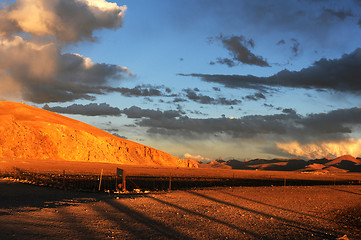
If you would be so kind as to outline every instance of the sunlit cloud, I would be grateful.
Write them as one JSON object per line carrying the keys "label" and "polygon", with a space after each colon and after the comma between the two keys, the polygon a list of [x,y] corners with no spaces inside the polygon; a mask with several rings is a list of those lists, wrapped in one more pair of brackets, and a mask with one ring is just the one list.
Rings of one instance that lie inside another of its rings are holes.
{"label": "sunlit cloud", "polygon": [[205,157],[204,157],[200,155],[192,155],[188,153],[185,153],[184,156],[184,158],[189,159],[195,159],[200,161],[204,161],[208,162],[206,161],[211,161],[212,159]]}
{"label": "sunlit cloud", "polygon": [[307,159],[319,158],[328,157],[333,158],[345,155],[361,156],[361,139],[347,138],[349,139],[345,139],[336,141],[323,141],[303,144],[296,141],[288,142],[280,142],[276,143],[277,148],[285,152],[295,156],[300,157]]}
{"label": "sunlit cloud", "polygon": [[52,0],[19,0],[0,8],[0,55],[5,57],[0,58],[0,88],[5,89],[11,97],[16,97],[36,103],[61,102],[73,101],[78,99],[95,100],[97,95],[103,95],[109,92],[115,92],[111,89],[119,80],[134,75],[125,67],[111,64],[95,63],[89,58],[76,53],[62,53],[64,44],[86,40],[94,41],[93,30],[104,28],[116,28],[121,26],[124,12],[126,7],[100,0],[70,0],[66,1]]}
{"label": "sunlit cloud", "polygon": [[119,6],[115,3],[111,3],[104,0],[68,0],[64,1],[58,0],[19,0],[0,9],[1,15],[1,19],[5,23],[0,25],[0,35],[10,35],[20,33],[28,33],[40,36],[50,35],[63,42],[75,42],[83,40],[94,40],[93,35],[94,30],[104,28],[116,28],[121,26],[126,6]]}

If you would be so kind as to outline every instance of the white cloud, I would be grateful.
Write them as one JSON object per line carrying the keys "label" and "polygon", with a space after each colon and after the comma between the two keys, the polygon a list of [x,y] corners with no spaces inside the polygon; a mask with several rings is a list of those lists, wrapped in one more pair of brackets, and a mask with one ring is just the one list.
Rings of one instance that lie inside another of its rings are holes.
{"label": "white cloud", "polygon": [[119,11],[119,14],[121,14],[128,8],[125,6],[119,6],[115,3],[108,2],[104,0],[77,0],[79,1],[87,3],[87,5],[94,7],[95,7],[102,10],[103,11]]}
{"label": "white cloud", "polygon": [[0,9],[1,13],[0,18],[4,24],[0,28],[0,36],[8,35],[22,32],[40,36],[50,35],[63,42],[74,42],[84,40],[93,40],[93,31],[97,29],[106,28],[117,28],[122,25],[123,15],[127,8],[126,6],[119,6],[115,3],[111,3],[104,0],[68,0],[64,1],[60,0],[19,0]]}
{"label": "white cloud", "polygon": [[212,159],[205,157],[204,157],[200,155],[192,155],[188,153],[185,153],[184,156],[184,158],[189,159],[195,159],[200,161],[204,161],[208,162],[206,161],[211,161]]}

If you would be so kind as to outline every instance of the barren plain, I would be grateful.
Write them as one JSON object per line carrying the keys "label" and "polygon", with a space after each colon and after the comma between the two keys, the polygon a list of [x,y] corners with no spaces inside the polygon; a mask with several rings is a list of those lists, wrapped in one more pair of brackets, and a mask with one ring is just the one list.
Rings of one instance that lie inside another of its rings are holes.
{"label": "barren plain", "polygon": [[251,187],[216,188],[143,194],[130,194],[110,195],[102,193],[83,193],[60,190],[17,183],[1,180],[0,185],[0,239],[339,239],[361,239],[361,185],[317,186]]}

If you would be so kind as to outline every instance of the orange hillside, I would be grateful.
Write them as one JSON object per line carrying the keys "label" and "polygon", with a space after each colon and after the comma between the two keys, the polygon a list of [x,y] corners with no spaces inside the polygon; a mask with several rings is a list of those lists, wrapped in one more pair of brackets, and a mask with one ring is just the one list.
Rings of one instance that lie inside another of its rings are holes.
{"label": "orange hillside", "polygon": [[164,152],[127,140],[120,138],[82,122],[51,112],[20,103],[10,102],[0,102],[0,158],[9,161],[13,159],[50,160],[101,162],[115,163],[132,165],[153,166],[193,167],[197,164],[187,160],[179,159]]}

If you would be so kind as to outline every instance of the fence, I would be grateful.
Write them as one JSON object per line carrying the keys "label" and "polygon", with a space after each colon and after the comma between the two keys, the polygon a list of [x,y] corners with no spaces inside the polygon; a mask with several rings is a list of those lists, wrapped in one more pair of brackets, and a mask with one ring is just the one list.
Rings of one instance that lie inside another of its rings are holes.
{"label": "fence", "polygon": [[338,185],[361,184],[361,180],[327,179],[323,180],[274,178],[242,178],[188,177],[176,177],[138,176],[127,176],[123,179],[116,174],[112,175],[103,175],[101,170],[99,175],[89,174],[68,174],[64,171],[60,173],[56,173],[36,172],[15,168],[11,171],[5,172],[0,172],[0,177],[6,178],[10,178],[16,181],[40,186],[44,186],[67,190],[102,192],[116,192],[122,189],[128,191],[164,191],[198,188],[217,187],[248,186],[292,186],[329,185]]}

